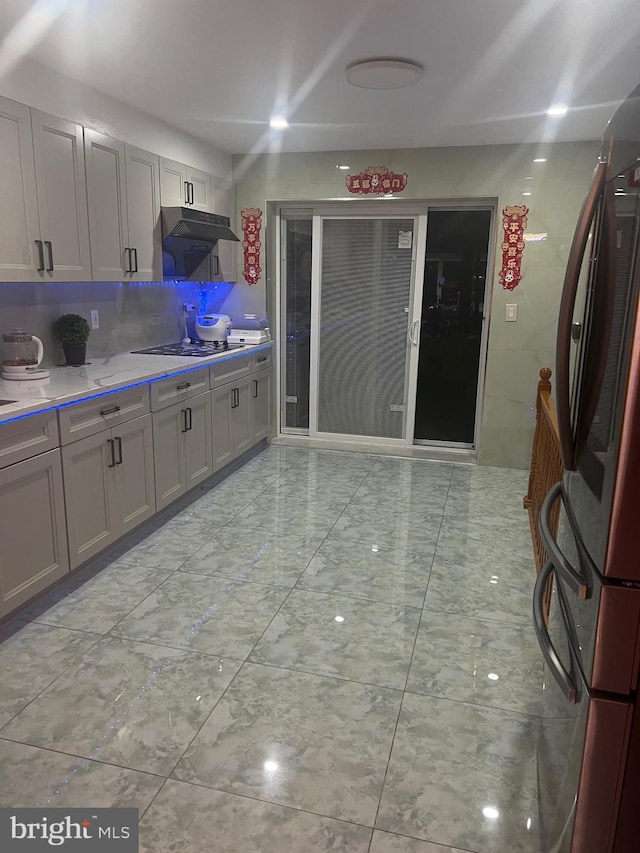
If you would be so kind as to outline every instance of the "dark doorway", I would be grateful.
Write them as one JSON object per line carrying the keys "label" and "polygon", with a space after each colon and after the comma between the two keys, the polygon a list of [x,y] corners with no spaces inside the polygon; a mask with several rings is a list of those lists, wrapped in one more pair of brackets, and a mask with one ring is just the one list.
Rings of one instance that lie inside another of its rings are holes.
{"label": "dark doorway", "polygon": [[414,442],[448,442],[472,445],[474,441],[477,393],[484,310],[488,248],[492,212],[488,210],[443,210],[428,212],[427,234],[414,437]]}

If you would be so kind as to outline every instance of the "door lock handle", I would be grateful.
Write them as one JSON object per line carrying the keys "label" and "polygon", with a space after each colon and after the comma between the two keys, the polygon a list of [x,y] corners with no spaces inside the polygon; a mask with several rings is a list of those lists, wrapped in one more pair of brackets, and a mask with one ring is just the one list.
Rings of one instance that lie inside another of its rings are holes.
{"label": "door lock handle", "polygon": [[418,346],[417,330],[421,321],[418,319],[413,321],[410,327],[409,334],[409,339],[410,343],[414,346]]}

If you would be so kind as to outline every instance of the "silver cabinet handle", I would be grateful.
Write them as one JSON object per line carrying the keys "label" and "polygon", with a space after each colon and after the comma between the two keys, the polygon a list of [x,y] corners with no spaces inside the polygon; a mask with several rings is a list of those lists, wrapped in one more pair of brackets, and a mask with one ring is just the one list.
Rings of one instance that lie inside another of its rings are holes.
{"label": "silver cabinet handle", "polygon": [[124,250],[125,272],[130,273],[132,272],[131,265],[131,249],[127,247]]}
{"label": "silver cabinet handle", "polygon": [[48,240],[44,240],[44,244],[47,248],[49,257],[49,264],[46,271],[53,272],[54,270],[54,264],[52,248],[52,242]]}
{"label": "silver cabinet handle", "polygon": [[111,461],[108,465],[109,468],[112,468],[116,466],[115,451],[115,443],[113,439],[106,439],[110,449]]}
{"label": "silver cabinet handle", "polygon": [[45,268],[44,256],[43,247],[43,240],[35,240],[38,249],[39,259],[39,265],[37,269],[38,272],[44,272]]}

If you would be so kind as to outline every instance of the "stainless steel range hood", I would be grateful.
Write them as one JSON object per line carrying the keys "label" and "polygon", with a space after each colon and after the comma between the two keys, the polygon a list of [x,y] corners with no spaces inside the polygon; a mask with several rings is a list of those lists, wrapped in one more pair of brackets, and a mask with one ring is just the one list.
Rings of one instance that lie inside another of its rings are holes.
{"label": "stainless steel range hood", "polygon": [[238,237],[231,231],[229,218],[221,215],[182,207],[162,207],[161,211],[162,219],[162,236],[165,243],[171,238],[171,242],[176,239],[188,241],[190,245],[195,242],[211,244],[211,249],[221,239],[239,242]]}
{"label": "stainless steel range hood", "polygon": [[230,228],[230,218],[221,215],[182,207],[161,207],[162,236],[163,278],[172,280],[176,278],[194,278],[198,280],[217,280],[220,274],[217,246],[219,240],[240,242]]}

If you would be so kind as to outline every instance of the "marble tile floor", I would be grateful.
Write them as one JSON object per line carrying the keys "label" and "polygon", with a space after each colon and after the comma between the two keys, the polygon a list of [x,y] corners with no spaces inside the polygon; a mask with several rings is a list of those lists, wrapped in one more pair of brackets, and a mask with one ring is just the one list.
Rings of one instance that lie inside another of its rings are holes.
{"label": "marble tile floor", "polygon": [[0,631],[0,806],[134,806],[139,808],[141,853],[262,853],[268,851],[360,853],[539,853],[535,755],[542,666],[529,614],[534,572],[527,518],[522,508],[527,472],[271,445],[221,482],[163,514],[155,523],[41,599]]}

